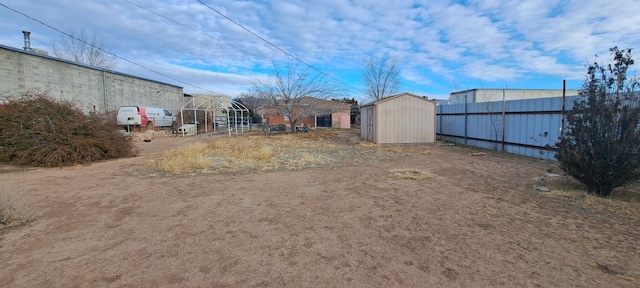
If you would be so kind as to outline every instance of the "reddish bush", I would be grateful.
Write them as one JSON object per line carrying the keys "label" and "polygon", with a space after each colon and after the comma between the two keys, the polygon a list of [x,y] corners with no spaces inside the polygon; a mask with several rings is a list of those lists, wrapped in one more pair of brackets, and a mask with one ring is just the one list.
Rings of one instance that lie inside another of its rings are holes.
{"label": "reddish bush", "polygon": [[0,161],[16,165],[27,166],[55,167],[89,163],[102,160],[134,156],[137,152],[131,139],[120,131],[116,123],[103,115],[93,113],[89,115],[85,114],[71,102],[55,100],[43,93],[27,92],[17,99],[11,100],[0,109]]}

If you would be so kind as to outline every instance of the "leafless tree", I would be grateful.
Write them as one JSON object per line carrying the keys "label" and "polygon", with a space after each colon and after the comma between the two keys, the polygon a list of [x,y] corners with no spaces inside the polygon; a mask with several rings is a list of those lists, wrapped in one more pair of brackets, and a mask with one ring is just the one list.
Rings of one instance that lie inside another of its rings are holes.
{"label": "leafless tree", "polygon": [[[488,118],[491,126],[488,130],[490,131],[490,135],[492,142],[492,147],[494,150],[498,150],[498,143],[501,136],[501,130],[499,130],[499,126],[504,125],[503,120],[500,114],[496,114],[504,108],[504,99],[501,101],[494,98],[495,95],[489,95],[486,89],[479,89],[476,100],[475,98],[476,103],[480,104],[485,114]],[[503,91],[503,99],[504,97],[504,89]],[[483,122],[479,122],[479,124]]]}
{"label": "leafless tree", "polygon": [[468,90],[470,88],[466,87],[462,87],[456,78],[454,78],[454,79],[450,81],[449,88],[450,88],[452,92],[456,92],[464,90]]}
{"label": "leafless tree", "polygon": [[332,113],[336,111],[343,106],[341,102],[331,101],[327,99],[341,97],[345,91],[332,82],[324,78],[322,74],[312,72],[311,67],[301,70],[299,66],[288,64],[285,71],[278,69],[274,62],[273,67],[274,75],[265,81],[257,80],[253,81],[251,95],[258,98],[266,100],[270,109],[274,111],[276,115],[283,115],[289,122],[291,126],[291,132],[295,131],[295,127],[297,122],[307,117],[324,115]]}
{"label": "leafless tree", "polygon": [[52,45],[52,52],[56,57],[92,66],[100,67],[108,69],[115,67],[116,63],[116,57],[108,53],[104,40],[99,37],[95,34],[90,35],[83,30],[76,32],[72,30],[67,33],[69,35],[62,35],[58,41]]}
{"label": "leafless tree", "polygon": [[242,92],[235,101],[236,100],[246,106],[247,108],[252,109],[258,108],[264,106],[269,103],[266,99],[257,97],[248,92]]}
{"label": "leafless tree", "polygon": [[382,57],[383,58],[377,58],[368,57],[363,62],[363,68],[362,72],[363,82],[365,86],[365,94],[373,101],[375,101],[395,94],[398,92],[400,85],[399,79],[398,60],[397,58]]}

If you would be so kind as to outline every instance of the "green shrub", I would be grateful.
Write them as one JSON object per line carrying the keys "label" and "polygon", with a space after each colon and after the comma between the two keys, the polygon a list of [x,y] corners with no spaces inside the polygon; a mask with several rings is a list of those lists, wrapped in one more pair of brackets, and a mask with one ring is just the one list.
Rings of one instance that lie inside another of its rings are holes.
{"label": "green shrub", "polygon": [[634,62],[631,56],[631,49],[621,51],[616,47],[611,49],[614,60],[613,65],[602,66],[596,62],[588,67],[586,79],[580,94],[584,99],[575,102],[572,110],[567,115],[568,125],[566,132],[557,145],[559,150],[556,156],[563,170],[584,184],[590,193],[605,197],[610,195],[613,189],[639,178],[640,158],[640,96],[637,90],[638,86],[637,78],[627,79],[627,70]]}

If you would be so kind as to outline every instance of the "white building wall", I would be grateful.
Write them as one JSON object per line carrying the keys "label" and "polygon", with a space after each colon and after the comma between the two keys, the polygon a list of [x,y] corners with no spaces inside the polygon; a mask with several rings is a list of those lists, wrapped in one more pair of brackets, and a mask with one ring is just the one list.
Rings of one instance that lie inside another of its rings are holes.
{"label": "white building wall", "polygon": [[[561,97],[563,93],[561,89],[473,89],[469,90],[450,93],[449,104],[474,103],[499,101],[506,100],[518,100],[557,97]],[[565,90],[565,96],[574,96],[579,94],[579,90]]]}
{"label": "white building wall", "polygon": [[45,92],[54,99],[74,101],[80,109],[86,113],[94,110],[98,112],[115,111],[118,107],[134,105],[160,107],[176,112],[183,104],[183,92],[182,87],[167,84],[103,69],[80,65],[51,57],[33,53],[0,45],[0,98],[18,97],[23,93],[30,90]]}
{"label": "white building wall", "polygon": [[473,90],[465,90],[467,91],[454,92],[450,94],[449,101],[450,104],[452,104],[471,103],[475,101],[474,99],[475,91]]}

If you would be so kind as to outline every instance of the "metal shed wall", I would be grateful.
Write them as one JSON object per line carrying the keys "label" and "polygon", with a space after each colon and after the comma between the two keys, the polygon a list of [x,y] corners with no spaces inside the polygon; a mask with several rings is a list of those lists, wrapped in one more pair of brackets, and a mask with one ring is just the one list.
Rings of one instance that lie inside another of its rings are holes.
{"label": "metal shed wall", "polygon": [[363,106],[361,110],[361,134],[363,139],[380,144],[399,144],[422,143],[434,143],[436,138],[436,103],[408,93],[406,93],[380,100],[371,104]]}

